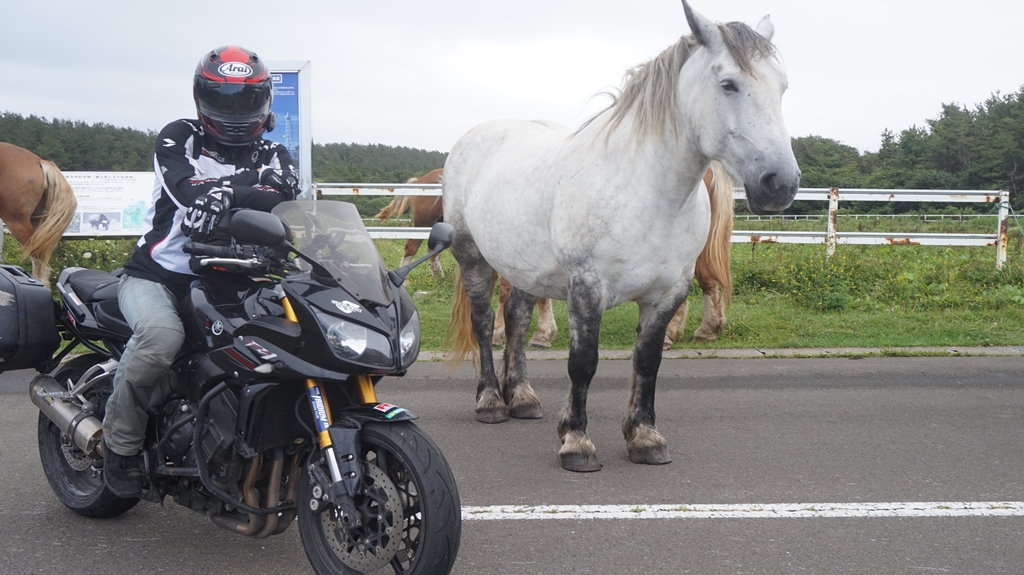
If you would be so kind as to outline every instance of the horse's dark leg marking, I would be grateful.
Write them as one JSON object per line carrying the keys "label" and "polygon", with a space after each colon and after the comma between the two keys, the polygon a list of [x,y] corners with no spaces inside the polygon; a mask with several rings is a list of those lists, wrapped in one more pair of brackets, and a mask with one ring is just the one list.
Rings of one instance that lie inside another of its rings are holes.
{"label": "horse's dark leg marking", "polygon": [[525,351],[525,335],[532,320],[533,311],[537,298],[513,287],[504,306],[507,340],[504,356],[503,398],[508,406],[509,413],[512,417],[524,419],[537,419],[543,417],[540,402],[527,378]]}
{"label": "horse's dark leg marking", "polygon": [[670,297],[667,306],[663,301],[656,305],[640,303],[640,323],[638,327],[638,337],[633,356],[633,372],[628,410],[622,424],[622,431],[626,441],[630,460],[635,463],[654,464],[665,464],[671,461],[665,439],[656,427],[654,406],[656,381],[661,361],[666,327],[689,291],[689,282],[686,290],[676,297]]}
{"label": "horse's dark leg marking", "polygon": [[571,388],[558,425],[558,432],[563,444],[559,452],[562,467],[571,471],[584,472],[599,471],[601,466],[596,457],[596,449],[586,433],[587,424],[586,405],[589,386],[597,369],[598,359],[598,340],[604,307],[600,284],[594,277],[570,278],[567,300],[570,336],[570,345],[568,366]]}
{"label": "horse's dark leg marking", "polygon": [[486,423],[500,423],[509,419],[508,409],[502,397],[494,367],[491,344],[494,316],[491,306],[494,272],[488,263],[484,260],[471,236],[467,233],[459,233],[452,249],[453,255],[459,263],[464,290],[470,302],[471,308],[472,329],[479,348],[480,368],[477,392],[477,420]]}

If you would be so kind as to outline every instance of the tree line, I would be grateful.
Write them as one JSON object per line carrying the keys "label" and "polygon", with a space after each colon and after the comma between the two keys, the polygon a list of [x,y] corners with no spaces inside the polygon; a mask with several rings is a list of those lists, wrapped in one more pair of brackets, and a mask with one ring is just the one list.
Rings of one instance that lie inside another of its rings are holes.
{"label": "tree line", "polygon": [[[1006,96],[998,92],[974,107],[957,104],[943,104],[937,117],[897,133],[885,129],[877,152],[863,152],[833,139],[816,135],[793,138],[794,153],[803,172],[801,187],[1009,190],[1014,211],[1024,210],[1024,87]],[[70,171],[142,171],[151,169],[155,132],[65,120],[0,112],[0,140],[24,147]],[[312,168],[315,181],[365,183],[402,182],[443,165],[447,155],[443,152],[372,144],[313,143]],[[916,205],[873,203],[857,207],[867,211],[902,211],[915,209]],[[790,211],[796,213],[821,210],[811,202],[797,202]],[[958,209],[991,210],[991,206],[959,205]]]}
{"label": "tree line", "polygon": [[[957,104],[943,104],[937,117],[926,121],[924,126],[912,126],[897,134],[887,129],[882,133],[879,151],[864,153],[834,140],[818,136],[795,138],[793,142],[795,153],[802,171],[801,186],[852,188],[1009,190],[1014,211],[1024,211],[1024,108],[1024,86],[1015,93],[1004,95],[995,93],[984,102],[971,108]],[[879,210],[898,208],[898,205],[875,204]],[[991,207],[977,206],[982,211]]]}
{"label": "tree line", "polygon": [[[102,123],[90,125],[84,122],[58,119],[49,120],[33,115],[26,117],[10,112],[0,112],[0,140],[31,150],[41,157],[57,164],[60,169],[68,171],[150,171],[157,132],[116,127]],[[313,144],[312,163],[315,180],[323,182],[353,182],[376,183],[404,182],[410,178],[443,166],[447,153],[410,148],[379,145],[337,144]]]}

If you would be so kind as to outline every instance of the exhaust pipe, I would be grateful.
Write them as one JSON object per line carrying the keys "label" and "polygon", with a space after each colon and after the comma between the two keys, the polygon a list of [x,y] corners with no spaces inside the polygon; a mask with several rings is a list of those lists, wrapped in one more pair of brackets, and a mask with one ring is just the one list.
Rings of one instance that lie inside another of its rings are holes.
{"label": "exhaust pipe", "polygon": [[32,403],[55,425],[65,434],[70,436],[74,445],[91,457],[103,458],[102,421],[73,403],[62,398],[66,390],[56,379],[48,375],[38,375],[31,381],[29,392]]}

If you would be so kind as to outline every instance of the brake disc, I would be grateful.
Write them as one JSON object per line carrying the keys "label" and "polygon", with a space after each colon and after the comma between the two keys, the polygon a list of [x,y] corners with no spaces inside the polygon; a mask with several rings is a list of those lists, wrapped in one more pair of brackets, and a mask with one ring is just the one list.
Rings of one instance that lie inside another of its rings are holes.
{"label": "brake disc", "polygon": [[401,546],[404,523],[404,513],[398,490],[386,473],[377,466],[365,462],[362,492],[356,498],[356,507],[362,518],[362,527],[345,529],[334,508],[321,514],[325,535],[332,550],[345,565],[362,572],[372,572],[386,567],[395,556]]}
{"label": "brake disc", "polygon": [[62,444],[61,447],[64,457],[69,466],[76,471],[81,472],[89,468],[93,461],[89,456],[75,446]]}

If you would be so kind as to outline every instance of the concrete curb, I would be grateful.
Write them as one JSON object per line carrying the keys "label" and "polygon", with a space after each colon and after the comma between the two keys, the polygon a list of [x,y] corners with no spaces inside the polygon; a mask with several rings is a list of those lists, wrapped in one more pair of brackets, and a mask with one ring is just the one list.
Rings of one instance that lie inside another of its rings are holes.
{"label": "concrete curb", "polygon": [[[971,356],[1024,356],[1024,346],[994,346],[992,347],[902,347],[880,348],[837,348],[825,349],[817,348],[757,349],[676,349],[668,350],[663,353],[663,359],[730,359],[753,358],[814,358],[837,357],[880,356],[905,357],[914,356],[936,356],[940,357]],[[568,350],[544,350],[528,349],[526,355],[528,360],[567,360]],[[632,358],[632,350],[600,350],[600,358],[604,360],[627,360]],[[420,352],[418,361],[443,361],[446,352]],[[495,350],[495,360],[500,359],[501,350]]]}

